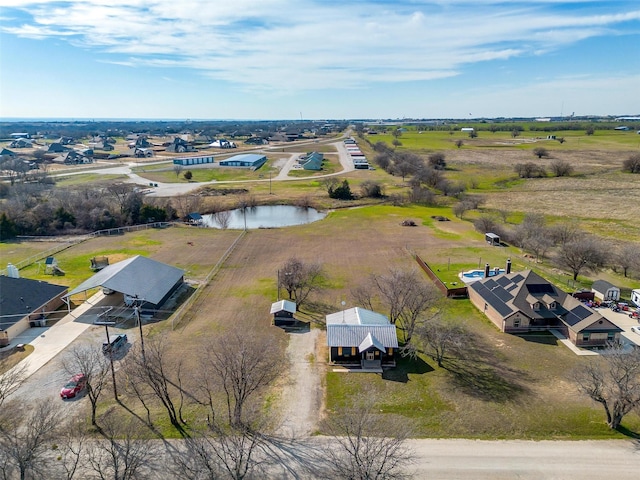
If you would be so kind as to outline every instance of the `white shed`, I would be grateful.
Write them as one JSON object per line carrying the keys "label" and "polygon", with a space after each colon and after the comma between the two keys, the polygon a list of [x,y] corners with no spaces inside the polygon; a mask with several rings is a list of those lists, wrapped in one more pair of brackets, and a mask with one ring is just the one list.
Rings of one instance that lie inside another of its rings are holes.
{"label": "white shed", "polygon": [[592,286],[592,291],[597,299],[602,300],[609,300],[618,301],[620,298],[620,289],[609,282],[602,280],[596,280]]}

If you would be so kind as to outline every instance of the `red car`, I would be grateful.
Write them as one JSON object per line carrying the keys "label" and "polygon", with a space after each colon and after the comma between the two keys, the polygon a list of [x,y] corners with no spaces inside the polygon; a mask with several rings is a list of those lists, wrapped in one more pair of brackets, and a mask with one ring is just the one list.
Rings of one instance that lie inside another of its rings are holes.
{"label": "red car", "polygon": [[76,397],[81,391],[83,391],[86,385],[85,374],[77,374],[73,376],[61,390],[60,395],[62,399],[67,399]]}

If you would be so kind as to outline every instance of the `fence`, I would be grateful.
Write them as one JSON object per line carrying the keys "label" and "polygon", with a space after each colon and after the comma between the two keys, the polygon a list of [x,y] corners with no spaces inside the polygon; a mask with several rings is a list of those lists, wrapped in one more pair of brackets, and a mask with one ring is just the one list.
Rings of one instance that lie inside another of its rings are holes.
{"label": "fence", "polygon": [[[151,228],[165,228],[177,225],[185,225],[180,222],[153,222],[151,223],[138,225],[126,226],[110,229],[99,230],[88,234],[75,237],[69,240],[61,245],[57,245],[46,250],[33,255],[25,259],[13,264],[19,270],[48,257],[52,256],[87,240],[94,237],[114,235],[121,235],[127,232],[145,230]],[[55,237],[41,237],[19,236],[18,240],[57,241]],[[0,275],[7,275],[7,269],[0,269]]]}
{"label": "fence", "polygon": [[418,264],[424,271],[427,275],[434,283],[437,288],[444,294],[448,297],[468,297],[467,287],[449,288],[444,284],[428,265],[428,264],[421,259],[417,254],[413,253],[414,258]]}

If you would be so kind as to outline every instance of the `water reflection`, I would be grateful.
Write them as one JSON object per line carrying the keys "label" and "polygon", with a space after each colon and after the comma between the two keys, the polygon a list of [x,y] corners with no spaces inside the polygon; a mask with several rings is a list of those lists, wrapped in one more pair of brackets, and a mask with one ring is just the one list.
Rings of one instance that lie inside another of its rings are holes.
{"label": "water reflection", "polygon": [[[242,208],[229,211],[228,228],[235,229],[244,229],[246,220],[246,229],[268,228],[281,227],[311,223],[322,219],[326,217],[326,213],[318,211],[312,208],[304,208],[286,205],[273,205],[265,206],[247,207],[244,213]],[[213,228],[221,228],[221,224],[227,220],[221,218],[217,219],[213,214],[208,215],[203,215],[203,225]]]}

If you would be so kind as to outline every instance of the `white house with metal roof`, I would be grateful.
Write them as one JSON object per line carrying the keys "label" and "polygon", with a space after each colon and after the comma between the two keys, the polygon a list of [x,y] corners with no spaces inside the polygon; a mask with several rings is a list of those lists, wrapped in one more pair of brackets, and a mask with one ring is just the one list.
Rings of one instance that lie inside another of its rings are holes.
{"label": "white house with metal roof", "polygon": [[358,307],[355,307],[334,313],[326,316],[327,337],[327,344],[329,348],[329,363],[343,365],[351,367],[358,367],[364,371],[374,371],[381,372],[383,366],[395,366],[395,357],[398,347],[398,342],[396,328],[384,315]]}

